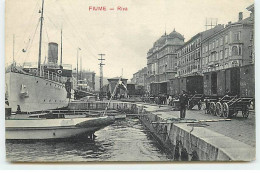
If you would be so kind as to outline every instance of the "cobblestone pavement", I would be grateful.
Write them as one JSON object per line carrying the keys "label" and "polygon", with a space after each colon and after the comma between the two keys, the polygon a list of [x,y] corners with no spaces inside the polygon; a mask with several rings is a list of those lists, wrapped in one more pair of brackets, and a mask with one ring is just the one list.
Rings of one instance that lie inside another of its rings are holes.
{"label": "cobblestone pavement", "polygon": [[[255,147],[255,143],[256,139],[255,134],[255,114],[254,112],[250,112],[250,116],[246,119],[242,117],[242,113],[240,112],[239,112],[236,118],[231,118],[231,121],[208,122],[206,124],[210,126],[202,127],[194,127],[197,128],[206,128],[234,139],[240,141],[253,147]],[[171,107],[167,106],[164,106],[159,108],[159,106],[151,105],[145,105],[149,111],[151,111],[163,118],[167,119],[172,118],[179,118],[180,111],[172,111]],[[186,115],[186,119],[206,120],[219,119],[223,119],[223,118],[207,114],[206,115],[204,110],[197,110],[197,109],[196,105],[192,110],[187,110]]]}

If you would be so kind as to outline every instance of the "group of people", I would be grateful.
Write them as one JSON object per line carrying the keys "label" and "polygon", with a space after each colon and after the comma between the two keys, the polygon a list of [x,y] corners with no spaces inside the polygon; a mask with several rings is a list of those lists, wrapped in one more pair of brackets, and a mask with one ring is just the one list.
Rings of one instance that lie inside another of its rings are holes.
{"label": "group of people", "polygon": [[[114,95],[113,98],[114,99],[118,99],[127,98],[130,97],[126,94],[128,93],[121,93],[123,94],[118,93]],[[109,90],[106,94],[107,99],[110,100],[112,96],[111,92]]]}
{"label": "group of people", "polygon": [[184,90],[182,90],[181,94],[175,98],[174,97],[170,95],[166,96],[161,96],[161,95],[154,97],[154,102],[160,106],[161,105],[168,105],[173,106],[173,101],[177,99],[179,99],[180,109],[180,119],[184,119],[186,115],[186,109],[188,105],[188,93]]}

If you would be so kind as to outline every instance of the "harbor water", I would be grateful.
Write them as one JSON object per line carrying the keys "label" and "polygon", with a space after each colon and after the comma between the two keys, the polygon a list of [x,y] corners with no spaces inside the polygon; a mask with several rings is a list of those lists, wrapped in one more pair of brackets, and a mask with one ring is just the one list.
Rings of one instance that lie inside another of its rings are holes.
{"label": "harbor water", "polygon": [[95,133],[96,137],[93,141],[83,139],[76,141],[29,141],[25,142],[17,141],[16,142],[10,141],[6,141],[6,157],[8,161],[31,162],[58,162],[62,161],[71,162],[94,161],[167,161],[171,158],[145,128],[138,119],[131,118],[127,117],[126,119],[118,120],[113,124],[105,128],[100,130]]}

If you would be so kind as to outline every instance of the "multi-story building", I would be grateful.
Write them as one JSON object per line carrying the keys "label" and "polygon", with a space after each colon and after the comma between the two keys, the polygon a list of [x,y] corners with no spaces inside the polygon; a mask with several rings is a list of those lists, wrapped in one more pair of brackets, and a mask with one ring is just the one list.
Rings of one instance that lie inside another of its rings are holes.
{"label": "multi-story building", "polygon": [[[231,94],[238,95],[245,97],[254,97],[254,63],[255,59],[254,38],[254,4],[247,7],[247,11],[251,11],[250,17],[243,19],[243,12],[239,13],[238,21],[233,23],[229,22],[226,26],[222,25],[218,25],[211,29],[199,33],[194,36],[184,44],[184,37],[175,30],[168,35],[166,33],[157,40],[147,54],[147,89],[151,95],[165,94],[176,95],[183,89],[191,93],[199,93],[207,95],[223,95],[227,92],[231,92]],[[140,79],[139,73],[135,73],[133,81],[136,82]]]}
{"label": "multi-story building", "polygon": [[146,81],[147,75],[147,67],[145,67],[143,68],[137,72],[133,74],[133,78],[131,79],[131,83],[134,84],[141,86],[146,86],[146,83],[147,79]]}
{"label": "multi-story building", "polygon": [[177,56],[176,51],[178,48],[184,44],[184,36],[174,30],[168,36],[166,33],[163,35],[154,43],[152,48],[148,51],[147,56],[147,88],[151,93],[152,95],[163,94],[167,94],[167,86],[168,80],[172,78],[176,75],[177,71]]}
{"label": "multi-story building", "polygon": [[[204,80],[204,94],[209,95],[223,95],[228,91],[235,95],[253,95],[254,90],[248,91],[240,91],[242,85],[243,80],[240,79],[246,74],[241,73],[242,67],[246,67],[254,62],[252,54],[253,33],[254,22],[251,16],[243,20],[243,13],[240,11],[238,21],[234,23],[229,22],[223,29],[215,33],[202,41],[202,72],[204,75],[203,82]],[[254,78],[251,75],[250,78]],[[243,94],[242,92],[247,92]],[[252,74],[253,72],[249,73]]]}
{"label": "multi-story building", "polygon": [[201,53],[202,51],[201,42],[218,31],[219,31],[224,28],[224,25],[218,25],[213,28],[206,31],[201,32],[192,37],[192,38],[183,44],[177,51],[178,65],[177,74],[175,78],[170,79],[168,87],[168,93],[174,95],[178,94],[181,90],[187,90],[192,93],[198,92],[199,93],[203,93],[203,86],[202,82],[203,80],[201,68]]}

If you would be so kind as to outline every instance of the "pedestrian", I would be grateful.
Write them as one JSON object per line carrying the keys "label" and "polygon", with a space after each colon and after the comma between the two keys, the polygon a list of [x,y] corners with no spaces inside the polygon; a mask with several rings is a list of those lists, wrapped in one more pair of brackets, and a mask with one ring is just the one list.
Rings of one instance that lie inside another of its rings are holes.
{"label": "pedestrian", "polygon": [[182,90],[182,92],[179,98],[180,106],[180,119],[185,119],[186,113],[186,109],[188,102],[188,97],[185,90]]}
{"label": "pedestrian", "polygon": [[111,96],[111,94],[109,90],[107,94],[108,100],[110,100]]}
{"label": "pedestrian", "polygon": [[168,105],[172,106],[172,103],[173,99],[171,95],[170,95],[168,99],[169,100],[168,103],[169,101]]}

